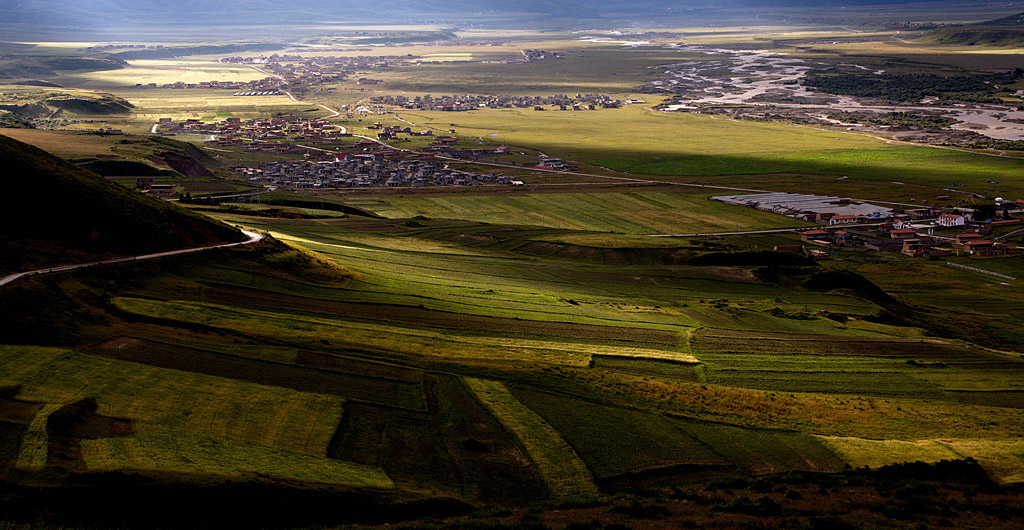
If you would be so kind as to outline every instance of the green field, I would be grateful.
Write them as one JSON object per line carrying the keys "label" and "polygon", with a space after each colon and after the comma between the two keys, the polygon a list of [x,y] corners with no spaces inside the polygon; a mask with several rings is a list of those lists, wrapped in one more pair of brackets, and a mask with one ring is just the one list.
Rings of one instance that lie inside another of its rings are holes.
{"label": "green field", "polygon": [[342,411],[343,402],[332,396],[300,393],[279,388],[247,384],[221,378],[145,367],[63,350],[5,346],[3,350],[3,385],[22,384],[21,398],[48,403],[69,403],[85,397],[95,397],[100,403],[99,413],[157,423],[166,427],[215,436],[231,438],[254,444],[314,455],[323,453]]}
{"label": "green field", "polygon": [[183,431],[164,428],[153,424],[143,423],[134,426],[133,437],[95,439],[83,441],[82,453],[86,469],[91,472],[116,471],[141,471],[208,474],[230,477],[241,477],[262,474],[306,482],[387,489],[395,487],[390,479],[378,469],[307,454],[276,450],[229,438],[207,436],[191,431]]}
{"label": "green field", "polygon": [[[900,203],[932,197],[955,180],[970,192],[1024,197],[1023,160],[903,143],[837,129],[652,110],[662,98],[633,93],[655,65],[716,58],[700,52],[581,41],[581,35],[780,50],[831,63],[846,61],[911,71],[919,64],[882,65],[883,58],[944,55],[950,65],[973,51],[898,39],[869,8],[850,9],[863,25],[666,27],[637,33],[453,30],[447,26],[337,29],[344,34],[310,37],[288,54],[351,56],[395,54],[439,63],[363,70],[301,97],[236,98],[225,91],[136,88],[135,83],[262,77],[257,71],[203,57],[134,62],[123,70],[60,75],[62,81],[112,93],[135,104],[131,115],[94,117],[72,125],[89,129],[106,123],[144,134],[157,118],[244,119],[294,112],[306,119],[325,115],[313,102],[341,108],[380,95],[608,93],[645,102],[595,111],[480,109],[464,112],[395,111],[336,121],[358,135],[377,134],[372,122],[454,132],[461,148],[512,146],[514,155],[440,161],[466,170],[507,172],[527,185],[273,191],[259,204],[184,204],[192,211],[267,236],[254,244],[24,277],[0,288],[0,509],[15,505],[44,523],[72,521],[53,514],[103,513],[90,528],[133,525],[134,500],[148,496],[163,506],[209,509],[209,527],[554,529],[691,528],[1005,528],[1024,505],[1024,336],[1018,320],[1024,308],[1024,260],[1017,254],[987,260],[955,255],[933,260],[840,247],[819,262],[773,248],[803,244],[794,229],[814,226],[785,216],[708,200],[743,189],[815,192]],[[245,190],[231,167],[269,159],[153,137],[25,129],[10,135],[96,171],[123,163],[194,194]],[[521,164],[541,153],[581,164],[580,174],[541,173]],[[565,58],[504,65],[478,62],[541,48],[565,52]],[[501,41],[440,46],[418,41],[453,36]],[[214,224],[152,231],[203,235]],[[31,210],[53,189],[14,199]],[[167,161],[181,155],[202,167],[193,174]],[[1019,278],[1012,280],[951,267],[947,261]],[[432,138],[400,139],[397,148],[424,148]],[[133,194],[103,209],[134,211]],[[290,517],[286,522],[258,519],[270,507]],[[108,175],[131,188],[136,174]],[[362,76],[384,79],[381,85],[355,85]],[[136,215],[121,225],[154,223]]]}
{"label": "green field", "polygon": [[[420,391],[422,375],[385,366],[443,366],[469,375],[471,389],[525,451],[554,496],[583,496],[574,476],[590,473],[603,485],[678,467],[685,474],[743,469],[756,474],[796,469],[831,470],[863,458],[817,442],[810,434],[852,438],[1001,440],[1019,424],[1021,409],[993,402],[1023,388],[1017,359],[949,341],[922,338],[922,330],[870,322],[878,306],[845,294],[812,292],[763,283],[741,268],[667,264],[654,259],[665,247],[651,246],[648,258],[612,259],[609,253],[542,257],[533,246],[566,231],[508,229],[476,222],[426,221],[412,228],[400,221],[355,219],[279,220],[231,215],[230,221],[264,229],[346,267],[343,276],[304,279],[268,270],[253,277],[244,254],[182,274],[169,271],[112,299],[112,308],[147,327],[145,332],[91,325],[84,330],[101,344],[85,353],[8,347],[8,369],[0,385],[21,384],[20,399],[60,404],[95,396],[101,415],[130,418],[136,426],[131,437],[94,440],[83,445],[84,467],[98,471],[138,469],[239,476],[255,472],[313,482],[386,485],[379,476],[341,462],[324,468],[315,464],[337,437],[335,426],[354,437],[348,453],[353,465],[379,467],[356,450],[369,419],[344,419],[350,398],[407,414],[432,414],[434,399]],[[983,444],[965,444],[961,454],[975,456],[1004,480],[1014,480],[1013,468]],[[387,477],[399,485],[428,479],[389,467]],[[170,444],[169,432],[188,433],[198,448]],[[225,463],[222,456],[244,440],[253,450]],[[566,390],[589,401],[569,405],[549,392]],[[132,377],[110,380],[89,374],[122,373],[130,361]],[[988,401],[964,398],[964,391],[985,389]],[[845,323],[823,317],[824,311],[847,313]],[[579,456],[580,465],[558,456],[567,450]],[[230,344],[239,337],[251,345],[240,352]],[[634,454],[621,450],[628,445],[649,448]],[[605,252],[638,252],[610,246]]]}
{"label": "green field", "polygon": [[[793,174],[828,177],[816,186],[823,190],[891,200],[925,196],[952,182],[968,183],[968,190],[1018,195],[1024,192],[1015,176],[1024,162],[1014,158],[989,156],[931,147],[894,144],[867,135],[781,123],[730,120],[716,117],[653,111],[638,105],[615,109],[588,111],[481,110],[458,113],[412,111],[399,113],[403,118],[418,125],[455,129],[459,134],[481,138],[486,144],[504,144],[535,149],[552,156],[590,164],[589,169],[607,168],[626,173],[687,182],[710,183],[758,189],[807,189],[791,184]],[[889,181],[924,187],[926,191],[894,186]],[[850,177],[839,185],[834,179],[841,176]],[[993,180],[1000,185],[986,185]]]}
{"label": "green field", "polygon": [[797,227],[803,224],[799,221],[765,212],[726,205],[710,200],[706,194],[669,191],[645,191],[625,192],[601,191],[590,193],[501,194],[451,197],[373,197],[348,199],[347,203],[389,218],[404,218],[423,216],[431,218],[452,219],[511,225],[537,226],[578,231],[612,232],[629,234],[719,232]]}

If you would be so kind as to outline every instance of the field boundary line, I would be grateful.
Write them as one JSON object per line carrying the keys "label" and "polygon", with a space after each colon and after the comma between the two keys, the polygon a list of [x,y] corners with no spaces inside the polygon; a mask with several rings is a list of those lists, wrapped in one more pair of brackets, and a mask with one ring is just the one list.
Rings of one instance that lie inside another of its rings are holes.
{"label": "field boundary line", "polygon": [[1015,277],[978,268],[966,265],[950,262],[946,262],[947,266],[984,274],[1008,280],[1015,281],[1016,279]]}
{"label": "field boundary line", "polygon": [[553,497],[561,499],[590,499],[601,496],[591,473],[579,456],[557,431],[541,417],[520,402],[502,382],[470,378],[464,378],[465,383],[477,398],[524,447],[542,479],[551,491]]}

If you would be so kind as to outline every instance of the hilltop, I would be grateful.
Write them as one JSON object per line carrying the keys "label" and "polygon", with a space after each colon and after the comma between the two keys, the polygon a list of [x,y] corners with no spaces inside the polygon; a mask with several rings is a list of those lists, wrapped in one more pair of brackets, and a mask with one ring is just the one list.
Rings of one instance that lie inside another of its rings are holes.
{"label": "hilltop", "polygon": [[92,132],[21,129],[4,131],[5,135],[34,146],[105,177],[159,177],[228,180],[236,177],[226,164],[212,157],[197,146],[165,137],[123,134],[101,134]]}
{"label": "hilltop", "polygon": [[981,26],[1024,26],[1024,12],[990,21],[980,23]]}
{"label": "hilltop", "polygon": [[1014,47],[1024,45],[1024,12],[1018,14],[966,26],[946,28],[941,28],[928,35],[927,40],[943,44],[966,45],[981,45]]}
{"label": "hilltop", "polygon": [[6,191],[0,198],[0,224],[5,227],[0,239],[0,271],[15,271],[60,264],[87,261],[113,255],[125,255],[206,245],[243,239],[241,234],[226,225],[187,211],[172,204],[146,196],[105,180],[97,174],[62,160],[39,149],[5,136],[0,136],[0,163],[5,169],[1,180]]}

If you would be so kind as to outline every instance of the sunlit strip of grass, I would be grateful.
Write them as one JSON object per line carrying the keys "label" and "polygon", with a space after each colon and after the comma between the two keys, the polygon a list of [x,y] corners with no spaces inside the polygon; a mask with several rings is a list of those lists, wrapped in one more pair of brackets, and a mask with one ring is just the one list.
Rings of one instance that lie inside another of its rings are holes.
{"label": "sunlit strip of grass", "polygon": [[36,413],[22,437],[21,444],[15,465],[18,470],[35,472],[42,471],[46,466],[48,455],[49,440],[47,426],[50,415],[61,408],[63,404],[46,404]]}
{"label": "sunlit strip of grass", "polygon": [[466,378],[466,383],[477,397],[522,444],[554,497],[561,499],[585,499],[600,496],[590,471],[575,452],[556,430],[539,416],[521,403],[500,382]]}

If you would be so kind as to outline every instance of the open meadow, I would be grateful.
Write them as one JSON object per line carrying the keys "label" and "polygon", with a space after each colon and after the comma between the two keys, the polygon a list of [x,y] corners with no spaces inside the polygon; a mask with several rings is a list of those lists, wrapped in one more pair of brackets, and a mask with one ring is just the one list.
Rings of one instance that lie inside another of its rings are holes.
{"label": "open meadow", "polygon": [[[1024,193],[1018,181],[1012,178],[1024,165],[1024,160],[929,147],[892,143],[865,135],[779,123],[741,121],[680,113],[655,112],[638,104],[626,108],[594,111],[481,110],[461,113],[410,111],[398,114],[405,119],[422,127],[454,128],[460,134],[480,138],[487,144],[503,144],[540,150],[545,154],[631,174],[649,176],[663,180],[708,183],[765,189],[786,189],[785,180],[795,175],[831,177],[830,184],[838,187],[836,192],[869,198],[905,201],[913,197],[897,186],[909,184],[923,187],[929,191],[939,191],[951,182],[964,182],[973,190],[985,190],[1012,195]],[[844,176],[850,177],[837,185],[834,179]]]}
{"label": "open meadow", "polygon": [[[654,31],[455,29],[447,24],[346,26],[270,44],[277,53],[328,57],[411,56],[407,64],[369,67],[288,95],[236,97],[233,90],[148,88],[136,84],[262,79],[265,73],[209,55],[131,60],[121,69],[63,72],[53,78],[72,88],[1,85],[13,104],[63,89],[121,98],[132,105],[123,114],[67,115],[61,129],[4,129],[2,134],[48,151],[75,166],[37,154],[45,168],[109,186],[82,168],[123,185],[173,184],[173,203],[128,193],[126,227],[157,206],[190,215],[200,235],[240,228],[265,236],[237,246],[26,276],[0,286],[0,507],[59,528],[166,528],[149,515],[154,506],[195,508],[206,526],[230,528],[449,528],[567,530],[680,527],[749,528],[1010,528],[1024,502],[1024,331],[1024,261],[1018,253],[981,259],[960,254],[931,259],[838,246],[812,257],[798,231],[818,224],[710,198],[751,190],[830,194],[908,209],[943,194],[950,205],[974,206],[989,197],[1024,198],[1024,159],[1016,152],[918,144],[836,126],[655,109],[669,98],[640,91],[658,65],[719,60],[719,51],[679,45],[771,50],[803,58],[917,72],[921,62],[997,69],[1018,60],[1016,50],[949,46],[905,36],[877,21],[902,11],[853,7],[849,16],[859,24],[664,26]],[[406,109],[369,98],[453,94],[537,96],[605,93],[630,103],[593,110],[476,107],[462,112]],[[155,135],[157,119],[247,120],[288,114],[301,120],[225,126],[300,147],[282,156],[273,143],[259,153],[201,134]],[[504,175],[460,186],[411,181],[425,159],[431,168]],[[235,167],[315,159],[290,183],[270,169],[254,184]],[[129,255],[72,222],[65,227],[106,259]],[[379,180],[374,186],[316,179],[321,167]],[[536,166],[549,156],[580,166],[565,173]],[[529,48],[559,51],[564,57],[519,62]],[[991,235],[1016,248],[1022,234],[1007,226]],[[432,134],[389,137],[391,125]],[[193,526],[184,509],[166,529]],[[632,39],[655,41],[664,47],[622,45]],[[964,15],[953,5],[942,21]],[[14,521],[0,530],[28,530]],[[60,47],[37,46],[47,57]]]}
{"label": "open meadow", "polygon": [[[465,221],[421,220],[412,227],[398,220],[321,219],[288,221],[223,214],[231,222],[266,231],[317,256],[323,265],[304,264],[302,256],[278,244],[277,250],[227,252],[209,264],[190,260],[145,267],[148,279],[115,291],[105,323],[81,321],[77,350],[5,348],[3,385],[16,385],[18,402],[69,403],[91,396],[99,405],[94,414],[131,421],[131,437],[82,440],[80,469],[226,475],[259,473],[323,483],[456,491],[454,479],[421,466],[450,466],[442,461],[411,466],[397,452],[366,459],[367,437],[385,436],[400,447],[413,443],[409,435],[441,440],[457,433],[433,430],[440,414],[492,414],[508,433],[500,441],[531,462],[530,474],[557,498],[595,495],[591,480],[604,487],[671,473],[675,475],[839,470],[844,463],[878,465],[919,458],[920,440],[955,438],[955,454],[974,457],[1002,481],[1015,481],[1021,464],[1011,441],[1022,420],[1022,403],[1009,397],[1024,389],[1020,357],[946,339],[927,337],[921,328],[877,323],[878,304],[841,292],[819,292],[761,281],[745,267],[686,265],[684,256],[702,252],[699,247],[575,248],[544,241],[554,235]],[[59,281],[77,298],[136,267],[123,266],[74,278],[33,281],[18,289],[51,289]],[[438,399],[460,403],[475,394],[484,408],[439,409]],[[219,456],[248,441],[253,452],[225,463]],[[886,452],[865,458],[865,448],[878,439],[888,440]],[[132,378],[109,379],[124,363],[134,365]],[[389,411],[390,428],[371,419],[370,410]],[[323,468],[309,459],[326,455],[339,461]],[[302,429],[285,428],[279,418],[302,422]],[[473,498],[492,499],[496,492],[480,488]],[[315,272],[331,263],[345,268]],[[182,416],[183,400],[195,401]],[[649,448],[634,455],[626,446]],[[480,469],[500,463],[484,459]]]}

